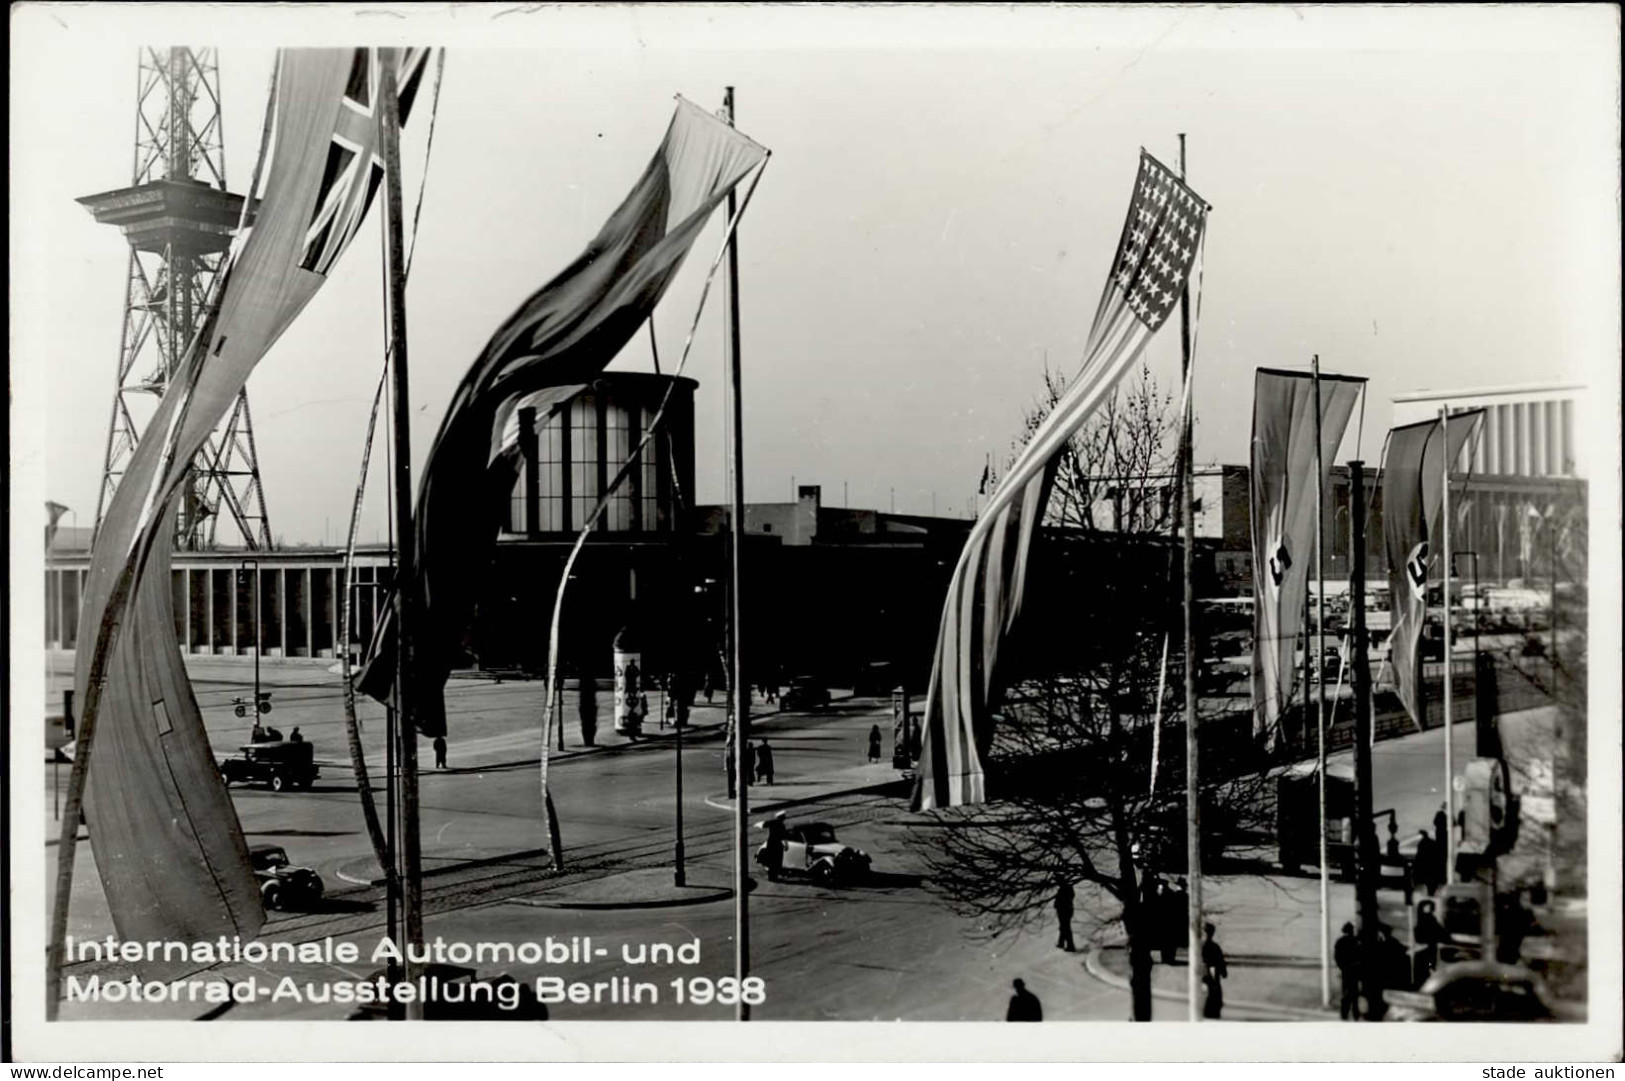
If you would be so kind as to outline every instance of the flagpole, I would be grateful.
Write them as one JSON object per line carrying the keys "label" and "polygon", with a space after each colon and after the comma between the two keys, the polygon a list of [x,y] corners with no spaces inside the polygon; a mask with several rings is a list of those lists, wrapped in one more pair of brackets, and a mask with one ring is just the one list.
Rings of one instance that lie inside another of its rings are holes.
{"label": "flagpole", "polygon": [[[1203,1012],[1200,1002],[1203,922],[1198,753],[1194,618],[1194,552],[1192,395],[1186,392],[1182,423],[1181,485],[1182,495],[1184,632],[1186,739],[1187,864],[1189,883],[1189,911],[1187,975],[1188,1021],[1199,1022]],[[1180,294],[1182,375],[1189,388],[1191,361],[1188,276]],[[1185,134],[1179,134],[1181,181],[1186,178]]]}
{"label": "flagpole", "polygon": [[[398,108],[394,50],[380,50],[380,147],[385,166],[385,257],[388,294],[388,328],[392,360],[395,512],[398,537],[398,556],[395,585],[396,648],[396,698],[398,718],[402,854],[404,861],[403,919],[407,953],[405,972],[408,983],[416,980],[422,972],[412,953],[423,943],[416,722],[407,674],[413,669],[411,596],[415,567],[415,538],[412,519],[410,419]],[[423,1020],[424,1006],[420,999],[406,1003],[406,1020]]]}
{"label": "flagpole", "polygon": [[[1316,509],[1315,515],[1316,533],[1315,568],[1317,584],[1316,631],[1316,654],[1312,664],[1306,666],[1306,679],[1315,682],[1316,701],[1318,773],[1320,883],[1320,918],[1321,983],[1323,1006],[1330,1004],[1330,943],[1329,876],[1327,838],[1327,759],[1323,672],[1324,650],[1324,570],[1323,485],[1322,410],[1318,354],[1313,354],[1312,375],[1314,393],[1316,470],[1315,475]],[[1307,654],[1309,639],[1306,626],[1305,643]]]}
{"label": "flagpole", "polygon": [[[749,868],[748,777],[747,768],[750,693],[742,661],[742,550],[744,530],[744,511],[739,297],[738,290],[738,232],[729,240],[727,287],[729,330],[726,342],[730,373],[732,448],[731,462],[732,480],[730,521],[732,576],[732,604],[733,692],[736,769],[735,866],[735,974],[741,988],[749,973],[749,917],[748,910]],[[724,118],[731,128],[734,124],[734,87],[727,86],[724,95]],[[741,994],[736,1013],[738,1021],[750,1020],[750,1006]],[[728,217],[731,222],[736,214],[734,190],[730,189],[727,198]]]}
{"label": "flagpole", "polygon": [[[1448,406],[1440,407],[1443,472],[1442,499],[1443,541],[1442,576],[1443,584],[1443,674],[1446,824],[1445,822],[1446,882],[1453,880],[1456,859],[1452,705],[1451,577],[1450,557],[1451,545],[1449,484],[1452,465],[1448,432]],[[1426,604],[1424,591],[1423,627],[1426,622]]]}

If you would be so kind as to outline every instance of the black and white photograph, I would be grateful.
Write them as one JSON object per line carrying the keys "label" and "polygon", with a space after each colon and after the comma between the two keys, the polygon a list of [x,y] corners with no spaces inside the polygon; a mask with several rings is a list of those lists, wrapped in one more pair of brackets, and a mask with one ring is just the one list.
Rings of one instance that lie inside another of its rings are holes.
{"label": "black and white photograph", "polygon": [[1227,1060],[1616,1062],[1621,1058],[1620,8],[1610,6],[24,4],[11,7],[11,386],[6,973],[12,1054],[20,1061],[669,1060]]}

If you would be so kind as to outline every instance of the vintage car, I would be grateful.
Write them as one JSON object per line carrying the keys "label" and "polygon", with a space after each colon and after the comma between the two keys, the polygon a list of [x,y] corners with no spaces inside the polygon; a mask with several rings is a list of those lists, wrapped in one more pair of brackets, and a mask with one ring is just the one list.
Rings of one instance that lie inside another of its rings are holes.
{"label": "vintage car", "polygon": [[238,754],[220,761],[220,772],[225,783],[263,783],[278,793],[289,787],[308,788],[320,772],[313,760],[313,745],[305,741],[279,741],[241,745]]}
{"label": "vintage car", "polygon": [[308,905],[320,899],[325,889],[320,876],[310,868],[293,866],[283,847],[269,844],[258,844],[249,847],[250,862],[260,886],[262,900],[267,908],[278,909]]}
{"label": "vintage car", "polygon": [[797,678],[792,680],[780,697],[780,709],[786,711],[809,711],[827,708],[830,703],[829,690],[816,680],[805,678]]}
{"label": "vintage car", "polygon": [[[781,868],[785,873],[802,874],[823,885],[848,884],[862,879],[870,872],[871,859],[866,853],[838,841],[832,826],[822,821],[785,826],[785,850]],[[767,866],[767,843],[756,850],[755,858],[758,863]],[[759,824],[759,828],[766,828],[766,822]]]}
{"label": "vintage car", "polygon": [[1475,959],[1444,965],[1431,975],[1416,992],[1386,991],[1388,1010],[1383,1020],[1408,1022],[1427,1021],[1550,1021],[1565,1017],[1570,1012],[1552,998],[1540,976],[1522,966]]}
{"label": "vintage car", "polygon": [[[436,993],[424,1002],[423,1019],[435,1021],[548,1021],[548,1007],[538,1000],[531,987],[506,975],[480,977],[475,970],[466,967],[440,963],[422,965],[422,976],[436,984]],[[389,1020],[390,1015],[389,1003],[369,1002],[360,1007],[347,1018],[353,1021]],[[374,985],[389,976],[388,970],[380,969],[369,974],[365,982]],[[511,997],[513,1008],[503,1007],[501,1001]],[[500,991],[507,985],[516,985],[515,991]],[[478,987],[479,983],[490,985],[490,992]],[[397,969],[396,980],[404,979],[404,973]]]}

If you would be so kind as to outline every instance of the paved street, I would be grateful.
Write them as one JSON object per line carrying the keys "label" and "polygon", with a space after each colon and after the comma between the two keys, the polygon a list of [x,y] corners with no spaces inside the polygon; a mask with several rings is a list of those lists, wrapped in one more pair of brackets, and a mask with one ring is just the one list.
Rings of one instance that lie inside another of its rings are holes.
{"label": "paved street", "polygon": [[[728,977],[733,971],[732,816],[722,767],[721,704],[697,706],[684,749],[684,808],[689,880],[699,903],[630,908],[673,858],[674,744],[657,726],[635,745],[615,736],[604,698],[598,749],[581,748],[573,693],[565,703],[566,752],[553,754],[552,780],[566,851],[566,872],[554,877],[545,858],[537,771],[540,706],[538,683],[456,680],[447,689],[453,728],[448,770],[423,769],[421,798],[427,938],[474,943],[590,937],[603,954],[581,965],[501,965],[518,979],[554,974],[591,983],[626,975],[658,985],[658,1003],[560,1003],[551,1008],[555,1019],[727,1017],[732,1007],[675,1002],[671,979]],[[998,1019],[1013,977],[1021,976],[1055,1019],[1126,1019],[1129,999],[1113,975],[1125,970],[1116,932],[1079,911],[1079,938],[1100,948],[1071,955],[1055,950],[1049,919],[991,941],[924,887],[909,835],[906,791],[890,767],[889,702],[847,699],[839,692],[830,711],[787,715],[762,705],[753,732],[776,748],[776,784],[752,787],[752,807],[785,807],[792,821],[821,819],[875,859],[872,882],[833,890],[798,881],[759,882],[751,897],[751,971],[766,980],[766,1000],[755,1013],[769,1019]],[[311,943],[328,937],[360,944],[364,963],[335,970],[319,965],[223,966],[218,973],[234,980],[292,975],[301,980],[355,979],[381,967],[364,961],[386,929],[385,905],[345,756],[338,679],[318,666],[266,664],[261,675],[277,706],[269,719],[286,734],[297,725],[316,748],[323,775],[308,793],[235,786],[231,790],[250,843],[273,842],[322,875],[330,893],[316,912],[273,913],[262,939]],[[1240,874],[1209,879],[1208,908],[1232,957],[1234,1017],[1280,1017],[1319,1009],[1318,879]],[[1407,848],[1443,798],[1442,730],[1379,743],[1376,752],[1376,807],[1396,809]],[[216,752],[224,755],[246,740],[249,720],[234,717],[231,704],[253,672],[243,662],[204,659],[192,667]],[[88,940],[112,931],[87,844],[81,844],[71,918],[74,935]],[[622,948],[701,942],[698,964],[642,968],[623,962]],[[349,1008],[334,1004],[263,1001],[232,1007],[232,1017],[343,1017]],[[191,1017],[205,1012],[198,1004],[69,1006],[64,1016]],[[364,701],[365,741],[375,784],[381,783],[383,711]],[[1158,990],[1171,998],[1183,994],[1184,964],[1156,971]],[[1538,712],[1507,719],[1509,747],[1547,720]],[[1333,926],[1353,913],[1352,886],[1333,884]],[[876,722],[883,728],[885,762],[866,763],[867,731]],[[1458,771],[1471,753],[1470,725],[1455,734]],[[1182,1017],[1182,1003],[1161,1000],[1158,1016]],[[109,969],[89,962],[70,969],[82,976]],[[1347,753],[1333,757],[1333,769],[1350,769]],[[1390,918],[1403,925],[1394,895]]]}
{"label": "paved street", "polygon": [[[635,747],[612,735],[605,693],[598,750],[581,754],[573,696],[566,702],[567,752],[554,758],[552,780],[566,848],[567,873],[556,880],[545,866],[536,762],[540,705],[537,684],[466,680],[447,688],[454,729],[448,771],[423,770],[421,803],[428,936],[470,943],[590,935],[610,956],[569,970],[506,965],[516,978],[555,972],[586,981],[636,973],[619,960],[621,945],[702,939],[700,965],[654,976],[665,994],[657,1007],[559,1004],[552,1012],[558,1018],[729,1017],[731,1008],[675,1005],[666,981],[677,975],[727,976],[733,971],[733,904],[728,900],[664,909],[568,909],[551,906],[576,883],[643,867],[671,865],[674,775],[671,741],[656,727]],[[892,792],[836,795],[811,806],[790,805],[792,820],[816,817],[835,825],[842,840],[874,855],[875,881],[855,889],[824,889],[805,882],[760,883],[751,898],[752,971],[768,981],[761,1017],[788,1019],[1002,1019],[1011,977],[1023,976],[1054,1017],[1119,1019],[1126,1014],[1126,996],[1086,975],[1080,957],[1049,949],[1051,927],[993,942],[978,941],[974,924],[951,914],[921,886],[906,836],[906,792],[894,785]],[[296,725],[315,744],[323,775],[309,792],[231,788],[249,842],[281,843],[294,861],[317,868],[331,892],[318,913],[273,913],[262,939],[316,941],[328,935],[372,947],[385,928],[383,890],[365,884],[377,877],[345,759],[338,680],[319,667],[267,664],[261,670],[276,705],[269,719],[286,734]],[[753,730],[776,748],[775,785],[752,787],[753,804],[770,808],[818,790],[891,781],[889,703],[843,701],[839,691],[829,712],[782,716],[769,706]],[[716,706],[698,705],[684,750],[686,837],[691,884],[729,886],[732,814],[726,799],[719,695]],[[249,722],[233,716],[231,706],[252,666],[207,658],[192,667],[217,754],[245,741]],[[81,843],[71,921],[76,937],[106,936],[112,929],[87,845]],[[344,1008],[281,1003],[234,1007],[234,1016],[342,1017]],[[98,1006],[95,1016],[195,1017],[202,1006]],[[362,704],[369,760],[382,761],[382,710]],[[876,722],[885,733],[885,762],[866,764],[868,727]],[[350,974],[299,967],[298,978],[350,978],[380,967],[365,965]],[[91,1016],[83,1005],[65,1007],[64,1016]],[[254,969],[221,969],[234,980]]]}

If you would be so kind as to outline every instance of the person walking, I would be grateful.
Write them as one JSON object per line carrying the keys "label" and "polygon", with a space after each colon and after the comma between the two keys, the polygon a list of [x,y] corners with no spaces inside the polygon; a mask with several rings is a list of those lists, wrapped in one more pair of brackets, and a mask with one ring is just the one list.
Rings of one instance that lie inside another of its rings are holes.
{"label": "person walking", "polygon": [[724,755],[728,797],[730,801],[737,798],[737,767],[734,738],[730,736],[726,743]]}
{"label": "person walking", "polygon": [[1434,817],[1435,862],[1436,866],[1433,881],[1441,886],[1450,883],[1452,870],[1448,865],[1450,844],[1449,839],[1450,825],[1445,806],[1442,802]]}
{"label": "person walking", "polygon": [[295,726],[292,730],[289,737],[289,742],[294,743],[300,743],[304,742],[304,738],[298,726]]}
{"label": "person walking", "polygon": [[1222,949],[1215,939],[1216,926],[1208,922],[1204,925],[1205,939],[1202,948],[1202,959],[1205,969],[1203,979],[1206,989],[1203,1016],[1209,1019],[1220,1019],[1223,1006],[1223,993],[1222,982],[1228,975],[1226,960]]}
{"label": "person walking", "polygon": [[435,756],[435,764],[437,769],[445,770],[447,767],[446,757],[447,753],[447,743],[443,735],[435,737],[432,745]]}
{"label": "person walking", "polygon": [[873,725],[868,736],[868,762],[877,762],[881,759],[882,736],[878,725]]}
{"label": "person walking", "polygon": [[765,737],[758,747],[756,753],[756,761],[757,779],[771,786],[774,782],[774,759],[773,752]]}
{"label": "person walking", "polygon": [[1012,984],[1014,992],[1009,1002],[1006,1018],[1006,1022],[1042,1022],[1042,1009],[1040,1000],[1027,989],[1022,979],[1016,977]]}
{"label": "person walking", "polygon": [[1358,996],[1359,992],[1358,976],[1359,944],[1354,932],[1354,924],[1346,922],[1342,927],[1342,933],[1334,947],[1334,959],[1341,981],[1340,1018],[1345,1021],[1359,1020]]}
{"label": "person walking", "polygon": [[1440,944],[1447,942],[1447,936],[1435,913],[1435,901],[1423,900],[1418,906],[1413,936],[1417,950],[1411,975],[1411,987],[1419,986],[1437,967]]}
{"label": "person walking", "polygon": [[1071,922],[1073,917],[1075,892],[1071,882],[1062,877],[1058,879],[1057,891],[1053,903],[1059,926],[1057,946],[1067,952],[1075,952]]}
{"label": "person walking", "polygon": [[1439,884],[1437,875],[1439,861],[1436,855],[1437,845],[1425,829],[1419,831],[1419,836],[1413,861],[1414,875],[1418,885],[1430,896],[1434,896]]}
{"label": "person walking", "polygon": [[703,686],[703,692],[707,705],[712,705],[715,687],[713,673],[707,670],[704,677]]}
{"label": "person walking", "polygon": [[756,745],[747,740],[745,750],[745,773],[742,781],[747,786],[759,778],[758,761],[758,751]]}
{"label": "person walking", "polygon": [[1164,965],[1173,965],[1176,961],[1179,947],[1185,941],[1189,916],[1189,894],[1185,879],[1177,878],[1174,886],[1164,889],[1161,900],[1161,952]]}
{"label": "person walking", "polygon": [[764,860],[769,881],[777,881],[782,869],[786,846],[786,812],[780,811],[766,822],[767,838],[764,848]]}

